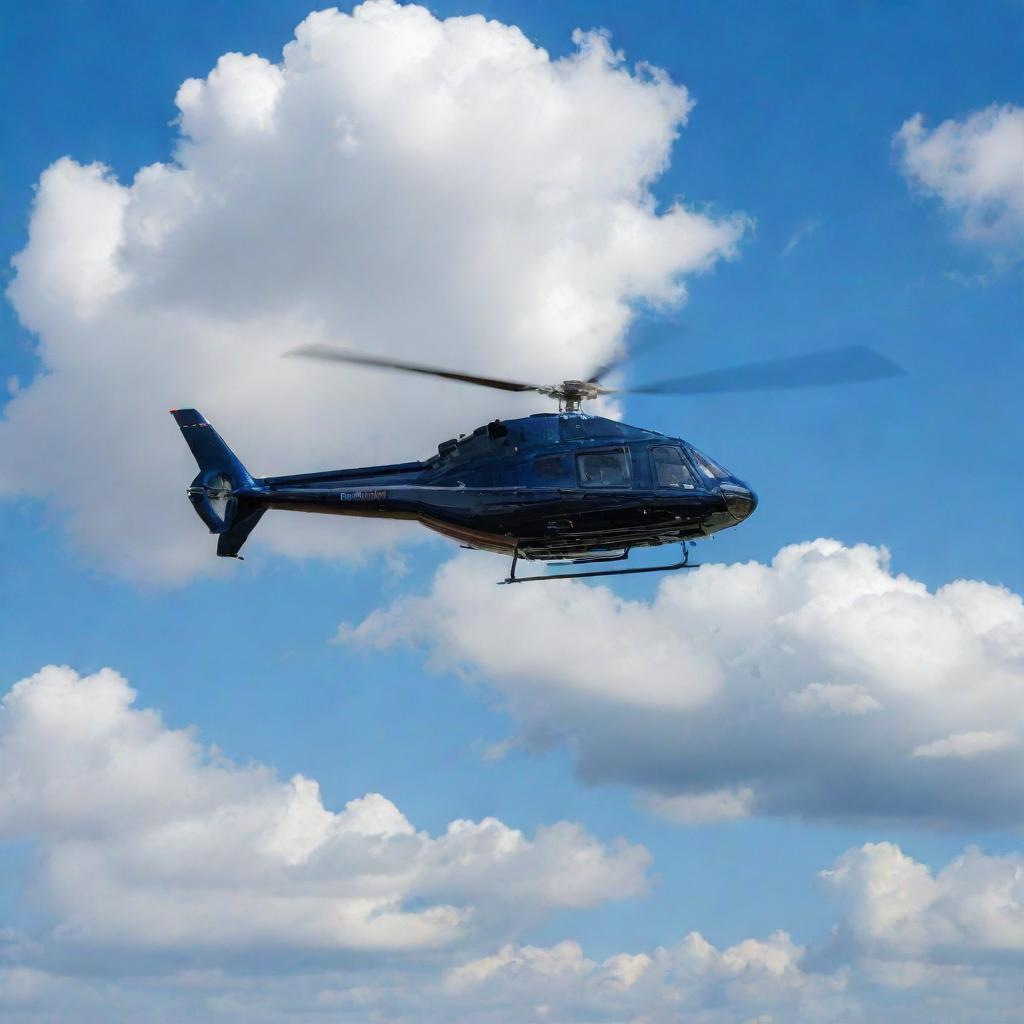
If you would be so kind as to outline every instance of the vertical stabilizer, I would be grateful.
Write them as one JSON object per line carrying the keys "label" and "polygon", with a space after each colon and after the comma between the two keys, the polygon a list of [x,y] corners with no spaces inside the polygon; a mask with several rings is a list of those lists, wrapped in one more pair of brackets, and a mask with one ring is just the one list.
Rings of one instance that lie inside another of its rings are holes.
{"label": "vertical stabilizer", "polygon": [[172,410],[172,414],[199,466],[199,472],[189,487],[187,494],[197,513],[212,533],[219,535],[217,554],[226,557],[236,557],[243,544],[266,510],[259,501],[254,479],[216,431],[196,409]]}

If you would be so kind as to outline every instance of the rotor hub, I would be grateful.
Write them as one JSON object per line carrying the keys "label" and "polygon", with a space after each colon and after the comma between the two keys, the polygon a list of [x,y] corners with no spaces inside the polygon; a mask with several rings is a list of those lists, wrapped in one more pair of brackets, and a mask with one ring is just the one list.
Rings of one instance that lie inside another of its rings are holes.
{"label": "rotor hub", "polygon": [[572,412],[580,411],[581,403],[597,398],[602,390],[595,381],[566,380],[559,386],[553,387],[549,393],[558,399],[561,411]]}

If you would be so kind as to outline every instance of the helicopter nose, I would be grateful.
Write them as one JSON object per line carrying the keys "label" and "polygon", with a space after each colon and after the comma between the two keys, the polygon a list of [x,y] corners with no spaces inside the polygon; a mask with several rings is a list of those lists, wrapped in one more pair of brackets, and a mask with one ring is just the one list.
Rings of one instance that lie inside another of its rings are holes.
{"label": "helicopter nose", "polygon": [[727,508],[731,516],[739,523],[749,517],[757,507],[758,500],[754,491],[745,484],[739,481],[721,484]]}

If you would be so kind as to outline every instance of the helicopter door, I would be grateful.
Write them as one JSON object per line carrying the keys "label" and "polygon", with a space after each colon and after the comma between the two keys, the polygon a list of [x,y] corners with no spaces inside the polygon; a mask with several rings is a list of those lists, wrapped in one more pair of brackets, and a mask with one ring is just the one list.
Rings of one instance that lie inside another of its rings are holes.
{"label": "helicopter door", "polygon": [[694,491],[698,488],[699,482],[680,448],[675,446],[660,445],[650,448],[653,479],[657,489]]}
{"label": "helicopter door", "polygon": [[533,478],[530,482],[539,486],[563,489],[575,488],[575,481],[572,475],[572,467],[568,456],[564,454],[550,454],[536,457],[532,461]]}

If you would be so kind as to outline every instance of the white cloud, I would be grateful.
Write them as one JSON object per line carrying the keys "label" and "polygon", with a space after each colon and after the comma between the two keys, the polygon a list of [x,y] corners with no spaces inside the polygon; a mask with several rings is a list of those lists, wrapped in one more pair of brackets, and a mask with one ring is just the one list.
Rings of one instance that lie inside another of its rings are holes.
{"label": "white cloud", "polygon": [[[649,189],[668,164],[671,148],[693,105],[687,91],[648,65],[631,72],[602,34],[576,34],[577,52],[554,61],[517,29],[477,16],[439,20],[422,7],[372,0],[348,14],[325,10],[303,20],[278,65],[256,55],[225,54],[205,79],[190,79],[178,90],[180,137],[173,161],[144,167],[126,184],[104,167],[60,159],[42,175],[9,295],[23,323],[38,334],[43,373],[8,400],[0,426],[0,494],[41,497],[66,512],[68,528],[78,547],[122,574],[177,581],[215,566],[211,541],[182,495],[195,469],[166,409],[190,404],[201,408],[255,473],[282,473],[424,457],[439,440],[495,417],[534,410],[531,399],[353,370],[331,371],[280,356],[295,345],[321,340],[474,370],[544,381],[577,375],[617,349],[636,303],[674,305],[686,298],[683,278],[733,254],[744,224],[681,206],[659,209]],[[357,557],[407,536],[394,525],[270,515],[258,529],[255,542],[292,555]]]}
{"label": "white cloud", "polygon": [[64,948],[191,954],[203,949],[206,963],[252,949],[387,952],[441,948],[520,928],[554,908],[583,908],[641,893],[649,857],[645,849],[622,842],[607,847],[570,822],[541,827],[531,838],[493,818],[453,822],[437,837],[415,829],[393,803],[377,793],[354,799],[339,813],[324,808],[316,781],[299,776],[283,782],[263,765],[239,766],[200,746],[190,732],[167,729],[154,711],[133,708],[134,691],[111,669],[83,678],[67,668],[50,667],[14,686],[4,701],[0,729],[0,837],[35,841],[41,850],[34,890],[54,917],[52,941]]}
{"label": "white cloud", "polygon": [[466,963],[448,972],[445,981],[446,992],[456,995],[474,994],[487,1007],[534,1007],[532,1019],[542,1020],[541,1006],[555,1019],[592,1020],[599,1014],[609,1019],[674,1020],[685,1012],[703,1012],[702,1021],[746,1020],[761,1010],[794,1012],[802,1019],[817,1019],[821,1010],[843,992],[843,975],[805,975],[800,966],[805,951],[781,930],[764,940],[750,939],[720,950],[695,931],[673,947],[660,947],[649,954],[618,954],[599,963],[587,958],[578,943],[568,941],[549,947],[507,945],[493,955]]}
{"label": "white cloud", "polygon": [[460,993],[486,984],[503,975],[511,974],[518,980],[527,975],[533,975],[535,979],[558,982],[567,977],[573,981],[596,970],[598,965],[585,957],[579,943],[567,940],[553,947],[515,946],[510,944],[503,947],[495,954],[470,961],[448,972],[444,984],[449,992]]}
{"label": "white cloud", "polygon": [[911,757],[970,759],[1014,746],[1018,741],[1018,734],[1005,730],[976,730],[957,734],[916,746],[911,753]]}
{"label": "white cloud", "polygon": [[1024,958],[1024,857],[1018,854],[991,857],[973,846],[935,873],[891,843],[875,843],[848,851],[820,876],[830,892],[837,897],[843,909],[842,934],[856,942],[862,956],[901,963],[962,963],[1005,962],[1007,953]]}
{"label": "white cloud", "polygon": [[558,1020],[592,1020],[603,1010],[609,1018],[657,1022],[689,1018],[717,1022],[800,1020],[1000,1021],[1008,1024],[1019,1016],[1019,971],[1024,952],[1024,860],[1019,855],[989,856],[972,847],[936,872],[909,856],[893,843],[870,843],[846,852],[820,876],[825,893],[836,902],[840,913],[828,937],[811,948],[801,946],[783,931],[720,949],[695,931],[674,945],[636,954],[619,954],[600,963],[587,957],[579,944],[569,941],[548,947],[506,945],[493,954],[466,962],[448,971],[444,987],[450,996],[474,995],[495,1012],[517,1006],[528,1020],[542,1020],[541,1005]]}
{"label": "white cloud", "polygon": [[830,684],[815,682],[796,692],[788,695],[785,702],[787,707],[796,714],[809,715],[861,715],[881,708],[879,702],[862,687],[840,684]]}
{"label": "white cloud", "polygon": [[699,824],[747,818],[750,814],[754,798],[753,790],[748,787],[731,788],[697,794],[678,794],[669,796],[653,793],[644,795],[643,803],[651,812],[667,820],[684,824]]}
{"label": "white cloud", "polygon": [[[417,830],[391,802],[376,793],[351,801],[338,813],[323,807],[314,782],[299,776],[284,782],[259,763],[241,767],[134,705],[132,689],[111,669],[84,678],[52,666],[12,687],[0,713],[0,838],[34,843],[30,884],[20,886],[34,902],[30,931],[0,927],[0,998],[7,1022],[74,1019],[82,1024],[233,1020],[266,1024],[324,1019],[459,1024],[485,1019],[498,1024],[616,1020],[658,1022],[692,1018],[710,1024],[771,1020],[1011,1021],[1019,1005],[1019,964],[1024,956],[1024,858],[991,856],[971,847],[936,872],[887,842],[850,849],[820,876],[825,892],[839,903],[836,924],[820,942],[805,946],[783,931],[718,946],[694,930],[674,944],[593,957],[572,938],[542,946],[517,939],[547,911],[580,909],[644,891],[648,854],[639,846],[604,846],[569,822],[540,829],[530,838],[493,819],[454,822],[437,837]],[[680,934],[686,933],[686,907],[680,907]]]}
{"label": "white cloud", "polygon": [[[1024,603],[1016,593],[977,581],[955,581],[931,593],[924,584],[892,571],[885,549],[820,540],[783,548],[770,564],[713,565],[665,578],[650,601],[625,601],[606,588],[567,581],[540,588],[492,588],[493,561],[476,553],[458,557],[439,570],[427,595],[401,598],[338,634],[343,642],[381,650],[408,642],[425,647],[432,668],[464,670],[487,680],[521,724],[527,745],[560,740],[572,745],[584,780],[633,784],[661,812],[679,819],[713,812],[796,815],[820,819],[894,818],[920,823],[1024,822],[1024,714],[1019,696],[1024,682]],[[960,749],[985,747],[985,758],[907,757],[915,748],[964,734],[970,738],[947,741]]]}
{"label": "white cloud", "polygon": [[935,872],[890,843],[870,843],[846,852],[820,876],[825,893],[836,902],[840,914],[828,937],[809,950],[780,930],[765,939],[747,939],[721,950],[695,931],[675,945],[637,954],[619,954],[598,964],[574,941],[547,947],[505,945],[497,953],[463,963],[446,974],[445,988],[450,995],[474,994],[495,1008],[547,1006],[555,1019],[590,1020],[603,1008],[613,1020],[676,1021],[688,1013],[705,1021],[806,1020],[1011,1021],[1019,1014],[1019,967],[1024,954],[1024,860],[1019,855],[989,856],[972,847]]}
{"label": "white cloud", "polygon": [[919,113],[908,119],[894,137],[903,172],[912,185],[924,193],[938,198],[948,210],[958,217],[962,235],[969,240],[999,247],[1009,245],[1018,249],[1024,239],[1024,107],[994,104],[961,120],[947,120],[931,130],[925,127],[923,115]]}

